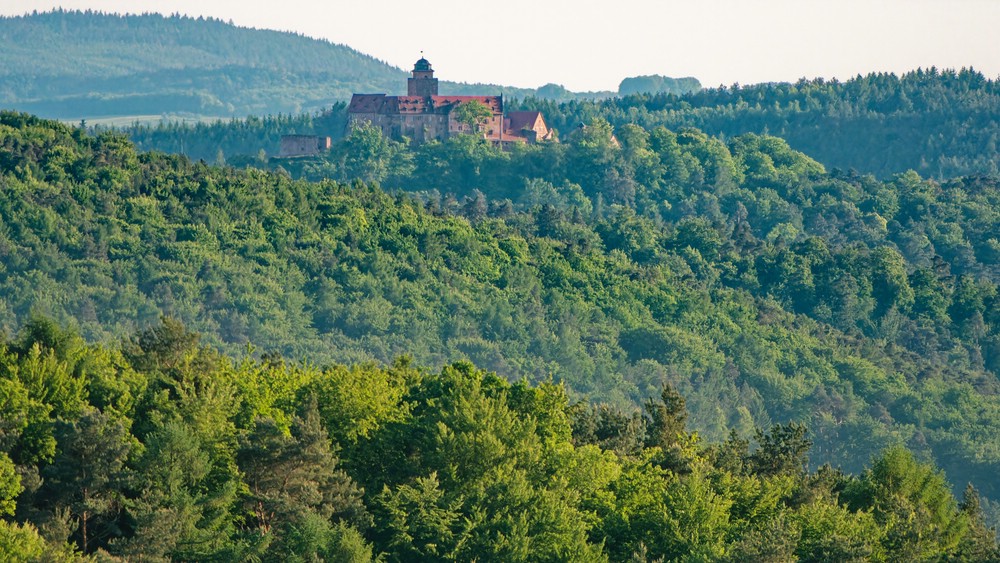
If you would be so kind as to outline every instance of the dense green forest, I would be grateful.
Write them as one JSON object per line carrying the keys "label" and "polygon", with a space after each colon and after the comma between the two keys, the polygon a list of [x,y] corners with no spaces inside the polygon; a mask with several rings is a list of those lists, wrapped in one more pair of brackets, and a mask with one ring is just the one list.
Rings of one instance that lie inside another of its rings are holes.
{"label": "dense green forest", "polygon": [[[280,97],[290,103],[274,115],[197,124],[136,125],[125,131],[74,127],[12,111],[0,111],[0,560],[511,561],[916,561],[1000,561],[995,526],[1000,517],[1000,175],[997,166],[998,83],[971,70],[861,76],[843,83],[818,80],[560,103],[525,95],[511,109],[542,109],[561,141],[500,149],[470,134],[420,145],[385,138],[372,126],[346,130],[346,108],[334,91],[296,102],[298,77],[329,85],[364,66],[363,84],[402,86],[404,73],[342,47],[293,35],[242,29],[215,20],[60,12],[0,20],[0,44],[15,44],[0,97],[28,86],[37,104],[74,81],[62,75],[81,48],[95,80],[125,86],[142,70],[151,74],[127,92],[57,94],[65,112],[110,105],[138,112],[165,79],[182,85],[162,98],[192,114],[231,104],[242,80],[266,80],[274,54],[302,63],[238,104],[261,109]],[[335,147],[316,158],[274,159],[280,134],[331,134]],[[623,81],[621,91],[696,87],[652,75]],[[165,39],[124,64],[110,50],[156,33]],[[202,84],[185,68],[142,58],[169,52],[204,62]],[[22,55],[45,39],[73,42],[66,51],[41,48],[34,79]],[[534,92],[571,100],[554,84]],[[317,75],[307,70],[322,57],[330,67]]]}
{"label": "dense green forest", "polygon": [[534,561],[992,561],[1000,559],[996,536],[984,523],[980,496],[970,485],[958,503],[941,472],[898,445],[877,454],[863,472],[852,476],[829,466],[808,470],[810,439],[807,427],[787,423],[710,444],[688,429],[685,399],[668,385],[638,413],[571,403],[561,384],[511,382],[461,361],[438,370],[419,369],[406,357],[388,365],[302,367],[271,356],[230,358],[220,355],[177,322],[167,318],[112,347],[92,346],[51,322],[36,318],[0,347],[0,556],[5,561]]}
{"label": "dense green forest", "polygon": [[[291,33],[243,28],[220,20],[155,14],[123,15],[59,10],[16,17],[0,17],[0,49],[4,54],[4,64],[0,68],[0,108],[15,109],[53,118],[74,119],[116,116],[157,117],[161,116],[212,117],[310,113],[350,99],[353,92],[405,93],[406,72],[344,46]],[[447,94],[494,95],[498,93],[563,100],[614,96],[614,92],[573,93],[554,83],[535,89],[441,82],[441,91]],[[701,87],[694,78],[675,79],[653,76],[623,81],[623,87],[632,91],[686,93]]]}
{"label": "dense green forest", "polygon": [[[600,101],[553,102],[536,98],[506,99],[508,110],[542,110],[549,126],[566,135],[595,118],[605,119],[617,128],[635,123],[648,130],[662,125],[674,131],[690,126],[726,140],[747,133],[778,136],[831,169],[873,174],[882,179],[914,169],[922,176],[942,180],[958,176],[998,175],[1000,125],[1000,81],[988,80],[975,71],[938,71],[933,69],[900,75],[873,74],[843,82],[819,80],[712,89],[686,95],[634,95]],[[240,156],[275,155],[281,134],[304,133],[343,137],[346,108],[338,105],[310,115],[219,122],[194,126],[175,123],[138,125],[124,129],[140,148],[187,154],[193,158],[214,162],[220,151],[228,158]]]}
{"label": "dense green forest", "polygon": [[[434,370],[463,359],[513,380],[564,382],[568,396],[633,409],[669,383],[687,398],[690,427],[711,443],[793,421],[810,426],[813,464],[829,462],[856,474],[875,454],[901,443],[942,467],[956,487],[972,481],[989,500],[1000,496],[995,477],[1000,469],[998,293],[1000,186],[992,179],[924,180],[912,172],[881,182],[870,176],[831,173],[778,138],[745,134],[724,143],[698,131],[612,127],[599,119],[559,144],[524,146],[505,153],[470,135],[412,148],[383,138],[377,129],[357,129],[324,159],[286,162],[290,169],[273,172],[212,166],[179,156],[138,152],[127,139],[109,131],[93,137],[78,129],[10,112],[0,115],[0,296],[0,326],[13,335],[34,315],[45,315],[93,342],[115,343],[169,315],[204,335],[205,342],[236,358],[251,344],[268,357],[327,364],[390,363],[403,354]],[[378,186],[406,185],[410,193]],[[291,174],[323,179],[293,180]]]}
{"label": "dense green forest", "polygon": [[[177,121],[165,121],[154,124],[133,123],[130,127],[118,128],[126,133],[140,151],[154,150],[187,156],[191,159],[223,164],[230,160],[234,163],[252,163],[259,168],[277,167],[278,161],[272,163],[269,159],[279,155],[281,135],[320,135],[338,139],[342,138],[347,128],[348,117],[346,103],[336,103],[329,109],[309,114],[277,114],[260,118],[252,117],[191,124]],[[93,134],[116,129],[102,126],[89,128]]]}
{"label": "dense green forest", "polygon": [[616,126],[635,123],[648,129],[660,125],[673,129],[693,126],[711,135],[729,138],[748,133],[777,135],[830,168],[852,169],[885,177],[911,169],[924,176],[942,179],[963,175],[997,175],[1000,171],[1000,82],[971,69],[956,71],[931,68],[903,74],[871,74],[842,81],[821,79],[704,89],[687,95],[636,95],[598,101],[579,101],[560,104],[529,98],[509,108],[543,110],[550,125],[564,132],[599,116]]}

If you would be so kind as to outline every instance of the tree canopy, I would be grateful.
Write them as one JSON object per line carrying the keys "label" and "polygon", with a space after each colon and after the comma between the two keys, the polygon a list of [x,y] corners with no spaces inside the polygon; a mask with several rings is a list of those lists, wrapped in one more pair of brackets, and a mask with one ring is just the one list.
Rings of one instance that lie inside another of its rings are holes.
{"label": "tree canopy", "polygon": [[[96,134],[22,114],[0,113],[0,324],[8,335],[0,357],[0,510],[10,513],[2,532],[27,550],[102,550],[124,557],[204,558],[377,556],[395,559],[613,559],[675,557],[727,558],[880,559],[896,552],[974,558],[992,553],[987,524],[997,492],[997,279],[996,216],[1000,191],[992,178],[924,179],[913,171],[886,179],[832,171],[773,136],[749,135],[723,140],[696,130],[619,126],[597,119],[557,143],[501,149],[470,135],[413,147],[381,137],[377,130],[358,130],[321,158],[283,163],[281,169],[220,167],[136,148],[119,133]],[[958,504],[948,482],[981,490]],[[929,488],[897,485],[898,473],[916,475]]]}
{"label": "tree canopy", "polygon": [[[853,476],[829,468],[807,470],[802,459],[810,444],[805,427],[778,425],[747,440],[731,436],[727,443],[709,444],[684,428],[685,400],[668,386],[645,409],[604,425],[606,437],[636,437],[647,444],[627,452],[605,449],[581,431],[596,412],[571,403],[562,384],[511,382],[462,361],[431,371],[402,358],[391,365],[309,367],[270,358],[228,358],[198,346],[199,337],[166,318],[130,339],[155,352],[173,350],[188,359],[207,354],[215,360],[209,364],[143,362],[130,351],[84,344],[70,331],[41,318],[34,325],[69,338],[71,345],[57,350],[35,342],[58,366],[79,361],[91,368],[79,372],[85,390],[96,389],[105,369],[135,370],[132,408],[102,410],[86,390],[76,412],[64,412],[50,399],[56,380],[27,393],[46,413],[36,425],[7,435],[3,451],[4,516],[0,521],[0,551],[7,560],[254,560],[421,561],[488,560],[521,561],[747,560],[768,556],[781,559],[911,559],[993,560],[1000,554],[994,534],[985,528],[978,493],[969,488],[958,504],[939,470],[897,445],[877,454],[863,473]],[[34,360],[11,340],[0,343],[0,389],[12,389]],[[56,442],[56,454],[47,458],[29,447],[10,447],[28,433],[48,432]],[[203,382],[185,391],[163,393],[162,381],[197,377]],[[335,392],[361,379],[365,385],[389,391],[360,396]],[[365,433],[337,422],[348,412],[365,412]],[[664,442],[664,427],[672,424],[673,434]],[[15,413],[3,405],[4,420]]]}

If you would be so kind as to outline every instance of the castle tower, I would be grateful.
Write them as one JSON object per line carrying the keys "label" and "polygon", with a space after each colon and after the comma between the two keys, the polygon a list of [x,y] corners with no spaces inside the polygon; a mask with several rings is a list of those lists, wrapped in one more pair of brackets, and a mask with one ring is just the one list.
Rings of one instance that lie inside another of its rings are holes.
{"label": "castle tower", "polygon": [[438,79],[433,77],[433,71],[430,63],[425,58],[421,57],[415,64],[412,73],[412,77],[408,79],[408,95],[426,97],[438,95]]}

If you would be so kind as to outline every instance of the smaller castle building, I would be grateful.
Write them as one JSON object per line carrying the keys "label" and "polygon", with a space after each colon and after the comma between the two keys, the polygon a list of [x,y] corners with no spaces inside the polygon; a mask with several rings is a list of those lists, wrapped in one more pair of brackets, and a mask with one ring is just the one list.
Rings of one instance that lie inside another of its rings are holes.
{"label": "smaller castle building", "polygon": [[[430,63],[423,57],[415,63],[411,77],[407,79],[407,96],[390,96],[383,94],[354,94],[348,109],[348,126],[361,123],[369,123],[381,128],[384,135],[394,138],[407,137],[417,142],[445,139],[452,135],[476,133],[497,144],[536,142],[552,139],[552,135],[539,112],[511,112],[505,116],[502,96],[443,96],[438,94],[438,79],[434,78],[434,72]],[[463,104],[477,102],[486,108],[488,115],[484,114],[477,127],[478,131],[473,130],[473,126],[459,118],[460,113],[455,110]]]}
{"label": "smaller castle building", "polygon": [[304,135],[282,135],[280,141],[279,158],[290,158],[314,156],[330,149],[332,145],[330,137],[326,136],[322,137],[318,136]]}

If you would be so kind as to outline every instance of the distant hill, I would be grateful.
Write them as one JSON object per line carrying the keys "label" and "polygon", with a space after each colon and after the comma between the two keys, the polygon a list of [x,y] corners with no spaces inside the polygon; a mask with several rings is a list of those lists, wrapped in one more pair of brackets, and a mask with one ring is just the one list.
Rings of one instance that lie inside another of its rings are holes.
{"label": "distant hill", "polygon": [[347,47],[290,33],[242,28],[218,20],[154,14],[120,16],[90,12],[57,11],[20,17],[0,18],[0,48],[4,53],[4,64],[0,70],[0,101],[2,105],[57,118],[89,116],[185,113],[218,116],[307,111],[328,105],[357,91],[388,91],[404,81],[405,72]]}
{"label": "distant hill", "polygon": [[665,94],[682,95],[696,93],[701,90],[701,83],[694,77],[674,78],[658,75],[646,75],[626,78],[619,84],[618,95],[625,96],[636,94]]}
{"label": "distant hill", "polygon": [[[647,93],[562,105],[545,100],[525,99],[510,108],[543,111],[549,126],[565,132],[595,117],[603,117],[617,127],[634,123],[650,129],[661,125],[676,131],[690,126],[725,139],[748,133],[776,135],[831,168],[851,169],[885,178],[913,169],[923,176],[940,179],[964,175],[1000,175],[1000,80],[991,79],[972,69],[940,70],[932,67],[901,74],[874,73],[844,81],[817,79],[786,83],[773,83],[703,89],[691,94]],[[621,84],[624,89],[637,81],[628,79]],[[651,91],[653,81],[646,80],[645,88]]]}
{"label": "distant hill", "polygon": [[[0,70],[0,107],[16,109],[58,119],[72,119],[122,116],[156,118],[162,116],[223,117],[312,112],[349,99],[353,92],[403,93],[407,72],[345,46],[292,33],[244,28],[220,20],[155,14],[123,15],[60,10],[0,19],[0,46],[5,58]],[[491,94],[501,90],[509,96],[534,96],[560,101],[614,97],[615,92],[573,93],[555,84],[536,89],[523,89],[484,84],[441,83],[442,93]]]}

